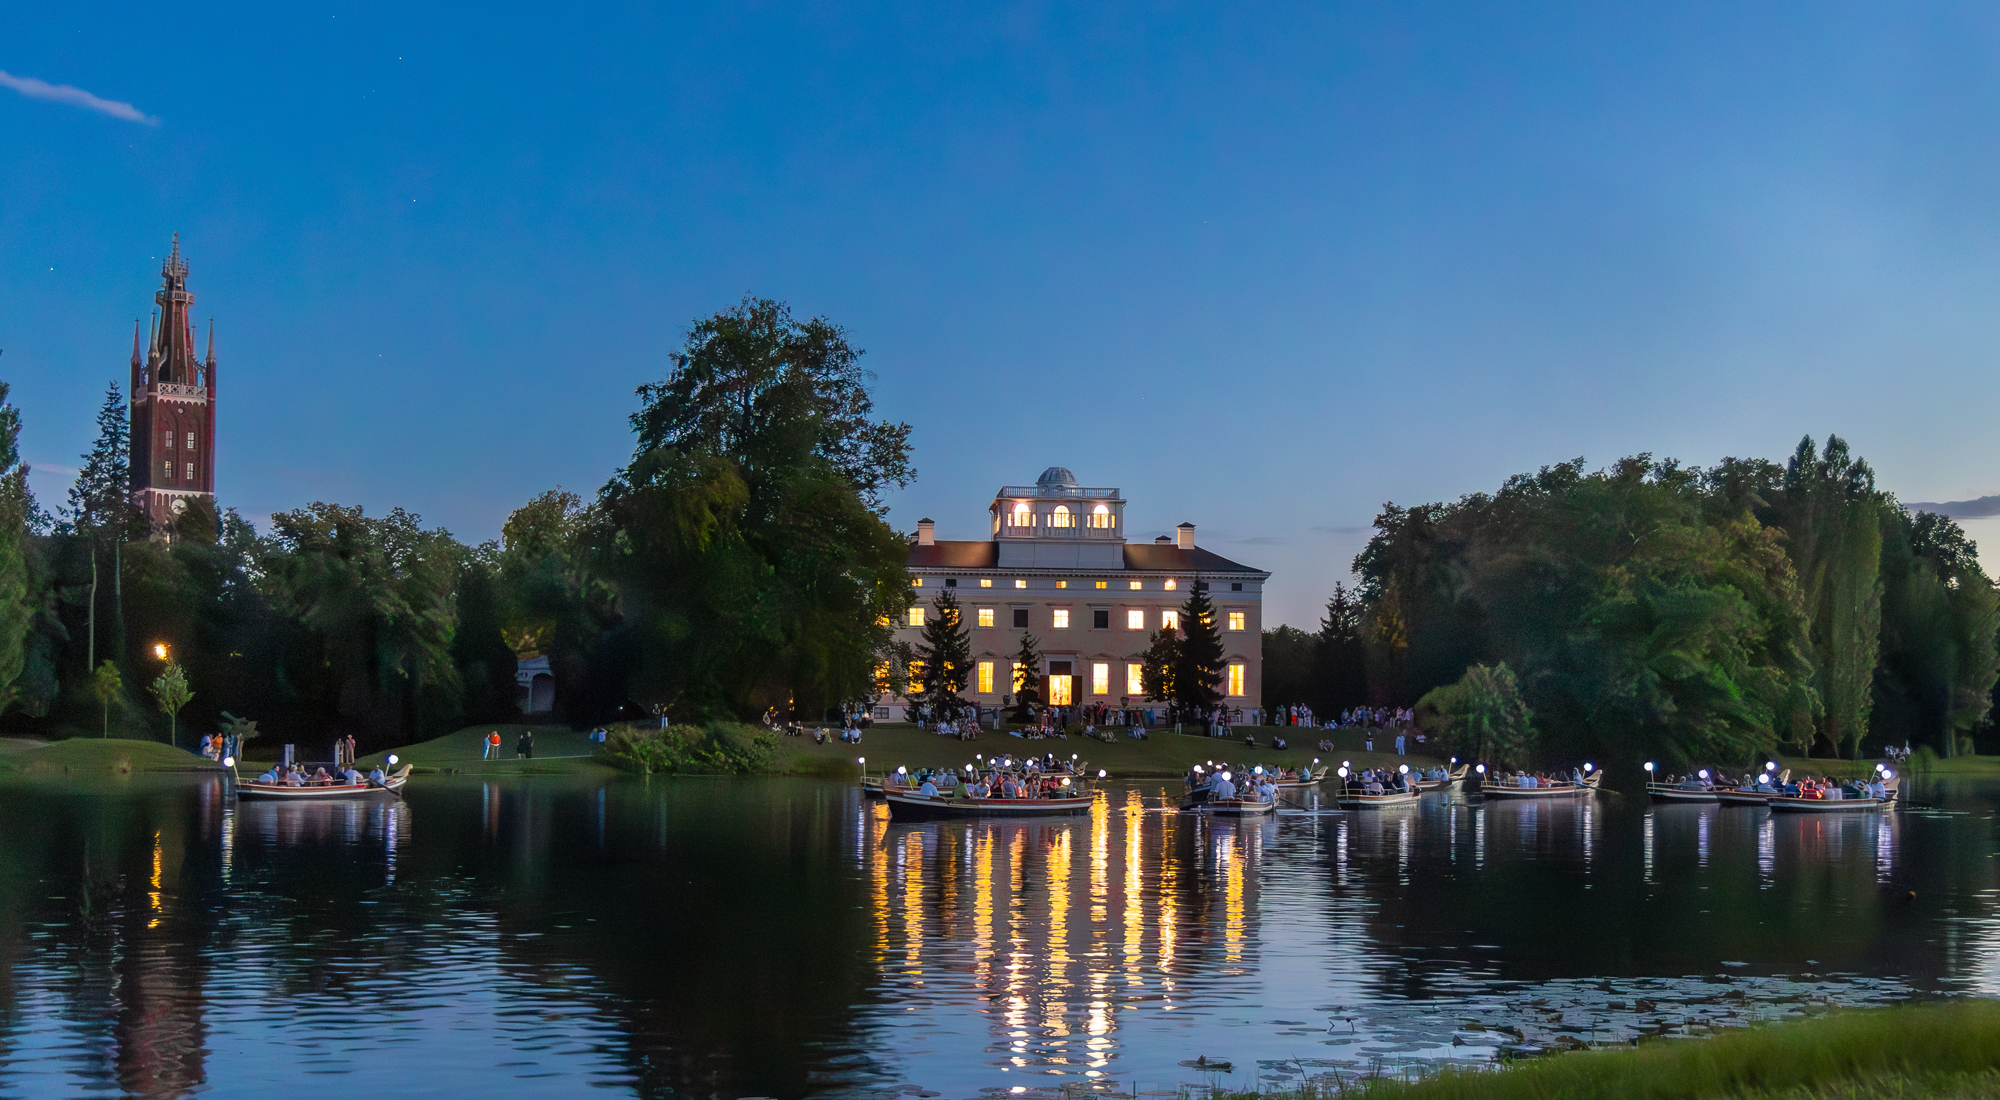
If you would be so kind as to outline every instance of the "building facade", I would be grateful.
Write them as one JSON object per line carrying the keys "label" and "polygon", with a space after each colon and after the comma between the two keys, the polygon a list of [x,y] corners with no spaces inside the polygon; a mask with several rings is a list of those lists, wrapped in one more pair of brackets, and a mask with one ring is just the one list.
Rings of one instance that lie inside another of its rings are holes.
{"label": "building facade", "polygon": [[[1012,703],[1014,660],[1023,633],[1033,633],[1042,654],[1042,696],[1049,705],[1160,709],[1164,704],[1148,703],[1140,680],[1143,656],[1156,629],[1178,626],[1179,609],[1197,583],[1207,584],[1225,648],[1224,703],[1234,711],[1254,707],[1261,694],[1261,597],[1269,573],[1221,557],[1196,545],[1194,524],[1181,523],[1175,535],[1146,543],[1127,542],[1123,512],[1126,502],[1117,488],[1082,488],[1068,469],[1052,467],[1032,486],[1002,486],[989,508],[991,540],[936,540],[933,520],[921,519],[907,564],[916,599],[897,634],[914,647],[939,592],[953,592],[971,636],[972,665],[965,698],[987,708]],[[878,717],[898,716],[908,700],[897,697],[878,707]]]}
{"label": "building facade", "polygon": [[157,294],[151,336],[141,357],[141,322],[135,328],[130,380],[130,472],[134,503],[158,531],[164,529],[187,505],[189,497],[207,497],[212,504],[214,489],[216,366],[213,325],[211,320],[206,357],[197,359],[191,309],[194,299],[187,289],[188,266],[179,253],[176,234],[171,254],[162,266],[163,287]]}

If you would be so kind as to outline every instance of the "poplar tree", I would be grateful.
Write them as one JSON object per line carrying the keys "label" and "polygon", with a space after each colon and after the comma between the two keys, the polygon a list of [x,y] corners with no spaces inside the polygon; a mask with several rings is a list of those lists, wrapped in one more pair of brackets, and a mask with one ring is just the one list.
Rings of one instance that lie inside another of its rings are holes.
{"label": "poplar tree", "polygon": [[[143,518],[130,499],[130,446],[128,409],[116,381],[109,384],[97,418],[98,434],[91,450],[83,456],[83,464],[68,494],[68,522],[78,536],[88,540],[91,562],[86,667],[95,668],[101,555],[111,559],[102,564],[115,575],[121,564],[120,545],[134,535]],[[123,653],[122,608],[113,600],[111,652]],[[114,591],[123,591],[114,581]]]}
{"label": "poplar tree", "polygon": [[1181,637],[1174,671],[1173,698],[1184,715],[1207,716],[1222,700],[1220,688],[1223,677],[1224,649],[1212,601],[1208,597],[1205,583],[1196,581],[1179,614]]}
{"label": "poplar tree", "polygon": [[933,721],[950,721],[958,717],[968,706],[959,694],[966,689],[970,664],[970,638],[954,595],[948,588],[933,601],[934,614],[927,617],[917,649],[918,658],[921,663],[918,698]]}
{"label": "poplar tree", "polygon": [[1867,462],[1852,457],[1845,441],[1831,434],[1817,455],[1810,435],[1801,440],[1785,471],[1780,515],[1809,623],[1806,655],[1813,668],[1813,684],[1824,709],[1816,728],[1835,754],[1856,754],[1869,725],[1882,628],[1882,500]]}

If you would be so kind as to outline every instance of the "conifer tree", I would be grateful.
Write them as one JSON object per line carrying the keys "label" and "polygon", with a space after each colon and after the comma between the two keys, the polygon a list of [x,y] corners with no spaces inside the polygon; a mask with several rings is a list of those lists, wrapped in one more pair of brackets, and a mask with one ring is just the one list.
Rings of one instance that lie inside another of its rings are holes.
{"label": "conifer tree", "polygon": [[959,694],[966,689],[970,664],[970,639],[954,595],[948,588],[933,601],[933,614],[926,619],[917,649],[918,658],[921,662],[920,689],[915,700],[923,703],[931,721],[950,721],[958,718],[968,706]]}
{"label": "conifer tree", "polygon": [[[68,494],[67,523],[77,535],[88,540],[91,560],[86,667],[96,668],[99,580],[102,569],[117,570],[122,556],[118,548],[125,541],[142,533],[141,516],[130,496],[130,447],[128,410],[116,381],[109,384],[97,418],[98,435]],[[122,630],[114,629],[111,650],[122,653]],[[113,621],[122,624],[122,617],[114,607]]]}
{"label": "conifer tree", "polygon": [[1173,702],[1177,671],[1180,659],[1180,639],[1176,630],[1164,626],[1153,634],[1148,647],[1142,657],[1141,672],[1142,687],[1149,701]]}
{"label": "conifer tree", "polygon": [[28,636],[36,621],[40,604],[28,556],[27,538],[40,513],[28,484],[29,467],[19,461],[20,411],[7,402],[9,386],[0,381],[0,714],[19,699],[22,673],[26,663]]}
{"label": "conifer tree", "polygon": [[1208,596],[1205,583],[1196,581],[1179,614],[1181,637],[1174,672],[1173,697],[1184,716],[1206,716],[1222,701],[1220,686],[1223,678],[1224,650],[1213,603]]}
{"label": "conifer tree", "polygon": [[1016,700],[1013,719],[1024,724],[1035,719],[1033,707],[1040,702],[1041,677],[1038,670],[1042,661],[1036,638],[1032,633],[1023,632],[1018,650],[1013,658],[1014,668],[1012,685]]}

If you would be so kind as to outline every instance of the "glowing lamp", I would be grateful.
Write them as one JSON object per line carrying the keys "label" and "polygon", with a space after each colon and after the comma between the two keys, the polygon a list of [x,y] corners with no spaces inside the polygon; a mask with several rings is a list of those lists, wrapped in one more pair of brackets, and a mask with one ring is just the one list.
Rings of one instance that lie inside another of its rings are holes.
{"label": "glowing lamp", "polygon": [[865,756],[856,758],[859,764],[865,765],[866,761]]}
{"label": "glowing lamp", "polygon": [[223,766],[233,768],[236,762],[234,756],[226,757],[222,760]]}
{"label": "glowing lamp", "polygon": [[156,658],[162,660],[168,659],[169,653],[169,648],[167,644],[163,643],[156,643],[153,648]]}
{"label": "glowing lamp", "polygon": [[1060,786],[1068,786],[1071,780],[1067,777],[1063,777],[1060,781]]}
{"label": "glowing lamp", "polygon": [[1766,770],[1774,772],[1778,770],[1779,766],[1775,760],[1767,762]]}
{"label": "glowing lamp", "polygon": [[1707,769],[1702,769],[1697,772],[1700,779],[1707,780],[1709,777],[1709,773]]}
{"label": "glowing lamp", "polygon": [[900,775],[906,774],[906,768],[903,766],[899,766],[897,770],[897,774]]}
{"label": "glowing lamp", "polygon": [[387,757],[387,763],[392,766],[399,762],[399,759],[396,755],[392,754]]}
{"label": "glowing lamp", "polygon": [[1409,774],[1409,767],[1406,765],[1399,765],[1399,774]]}
{"label": "glowing lamp", "polygon": [[1475,770],[1478,774],[1483,775],[1485,774],[1487,770],[1484,764],[1480,764],[1476,766]]}
{"label": "glowing lamp", "polygon": [[1593,764],[1587,761],[1583,766],[1583,770],[1586,774],[1591,772],[1593,769]]}
{"label": "glowing lamp", "polygon": [[1107,777],[1108,773],[1105,769],[1100,769],[1098,773],[1098,778],[1102,779]]}
{"label": "glowing lamp", "polygon": [[1643,766],[1645,771],[1651,773],[1655,770],[1655,766],[1654,762],[1648,761]]}
{"label": "glowing lamp", "polygon": [[1344,766],[1337,770],[1337,775],[1344,779],[1349,775],[1349,769]]}

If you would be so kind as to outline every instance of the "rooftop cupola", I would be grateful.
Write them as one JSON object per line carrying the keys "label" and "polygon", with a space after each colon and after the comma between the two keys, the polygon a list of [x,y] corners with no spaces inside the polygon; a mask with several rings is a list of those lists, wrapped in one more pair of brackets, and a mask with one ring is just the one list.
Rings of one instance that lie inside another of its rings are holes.
{"label": "rooftop cupola", "polygon": [[1196,525],[1185,521],[1176,527],[1175,543],[1178,549],[1191,550],[1195,548],[1195,537]]}
{"label": "rooftop cupola", "polygon": [[997,560],[1003,566],[1097,567],[1119,568],[1123,561],[1123,499],[1118,489],[1084,487],[1067,467],[1048,467],[1033,486],[1002,486],[990,509],[993,535],[999,546]]}

